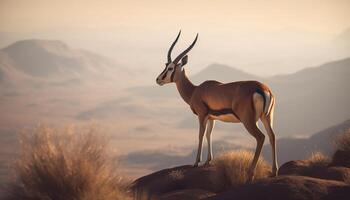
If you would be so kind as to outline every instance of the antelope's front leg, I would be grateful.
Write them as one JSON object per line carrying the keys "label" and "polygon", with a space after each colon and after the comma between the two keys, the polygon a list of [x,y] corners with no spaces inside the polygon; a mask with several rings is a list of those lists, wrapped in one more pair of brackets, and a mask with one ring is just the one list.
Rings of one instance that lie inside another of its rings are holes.
{"label": "antelope's front leg", "polygon": [[215,121],[213,119],[209,119],[208,122],[206,133],[206,137],[208,145],[208,150],[207,159],[204,165],[206,165],[206,166],[210,165],[211,160],[212,160],[213,155],[212,154],[212,136],[211,138],[213,128],[215,124]]}
{"label": "antelope's front leg", "polygon": [[206,117],[199,117],[199,140],[197,152],[196,160],[194,164],[194,168],[195,166],[196,168],[201,160],[202,154],[203,138],[205,132],[207,120]]}

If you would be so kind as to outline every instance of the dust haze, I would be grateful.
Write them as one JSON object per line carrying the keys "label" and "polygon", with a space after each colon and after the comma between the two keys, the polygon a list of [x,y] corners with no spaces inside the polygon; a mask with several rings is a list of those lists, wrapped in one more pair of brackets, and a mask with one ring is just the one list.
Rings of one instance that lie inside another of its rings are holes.
{"label": "dust haze", "polygon": [[[197,44],[189,54],[189,63],[185,68],[196,85],[211,78],[219,81],[258,80],[268,84],[276,94],[277,101],[275,122],[277,138],[304,138],[350,119],[348,80],[350,73],[350,3],[346,1],[275,1],[247,3],[243,1],[127,1],[62,1],[58,2],[42,1],[0,0],[0,111],[1,153],[5,159],[13,157],[12,144],[20,130],[32,127],[40,123],[62,126],[69,124],[81,125],[95,123],[112,136],[114,145],[123,157],[128,168],[135,176],[173,164],[171,161],[153,164],[141,161],[144,157],[158,159],[161,154],[165,160],[176,157],[179,162],[187,162],[197,142],[197,122],[190,109],[182,100],[173,85],[158,87],[155,83],[156,76],[163,70],[168,48],[181,28],[183,35],[173,53],[178,54],[191,43],[197,32],[199,36]],[[240,147],[249,148],[255,143],[240,125],[218,123],[213,138],[220,150]],[[138,162],[146,166],[142,170],[135,166]]]}

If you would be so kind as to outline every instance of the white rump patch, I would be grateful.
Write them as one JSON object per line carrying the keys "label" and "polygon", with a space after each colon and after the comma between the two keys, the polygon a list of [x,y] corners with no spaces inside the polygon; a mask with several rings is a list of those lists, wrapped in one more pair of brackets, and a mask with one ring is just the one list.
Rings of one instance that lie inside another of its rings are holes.
{"label": "white rump patch", "polygon": [[257,121],[261,116],[264,111],[264,97],[260,94],[255,92],[253,95],[253,103],[255,110],[255,120]]}
{"label": "white rump patch", "polygon": [[268,114],[269,111],[271,106],[272,106],[271,101],[271,96],[270,92],[265,91],[264,93],[265,95],[266,100],[264,109],[264,113],[267,114]]}

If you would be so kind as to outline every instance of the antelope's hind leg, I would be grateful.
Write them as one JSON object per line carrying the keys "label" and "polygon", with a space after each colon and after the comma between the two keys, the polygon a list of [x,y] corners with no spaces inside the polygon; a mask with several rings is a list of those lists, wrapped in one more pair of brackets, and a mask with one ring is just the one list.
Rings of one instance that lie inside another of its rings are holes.
{"label": "antelope's hind leg", "polygon": [[261,153],[262,147],[265,139],[265,135],[262,133],[258,127],[256,122],[247,122],[249,123],[244,123],[244,125],[248,132],[255,138],[257,143],[255,153],[252,162],[248,171],[248,181],[251,182],[254,178],[254,174],[255,170],[259,157]]}
{"label": "antelope's hind leg", "polygon": [[263,116],[261,119],[262,122],[264,126],[269,137],[269,139],[272,151],[273,166],[272,167],[272,176],[277,176],[278,174],[278,166],[276,148],[276,140],[275,135],[273,129],[273,111],[272,109],[268,116]]}
{"label": "antelope's hind leg", "polygon": [[256,148],[254,156],[248,171],[248,181],[252,181],[254,179],[254,175],[257,163],[260,156],[263,144],[264,144],[265,136],[259,128],[257,122],[262,115],[263,114],[264,106],[264,100],[260,93],[254,93],[252,98],[253,108],[248,105],[245,108],[245,112],[243,116],[242,117],[241,121],[244,125],[246,129],[256,140],[257,144],[256,143]]}

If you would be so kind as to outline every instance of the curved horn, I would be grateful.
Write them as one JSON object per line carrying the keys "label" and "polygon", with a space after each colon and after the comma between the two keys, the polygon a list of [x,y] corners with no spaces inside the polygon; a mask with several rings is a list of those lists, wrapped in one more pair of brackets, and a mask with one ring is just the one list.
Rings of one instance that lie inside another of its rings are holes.
{"label": "curved horn", "polygon": [[177,55],[176,59],[172,62],[176,64],[177,62],[178,64],[178,61],[190,51],[194,46],[198,38],[198,32],[195,39],[189,47],[178,56]]}
{"label": "curved horn", "polygon": [[172,62],[171,61],[171,54],[174,47],[178,40],[181,33],[181,30],[180,30],[175,40],[172,44],[168,52],[167,59],[168,57],[168,63]]}

